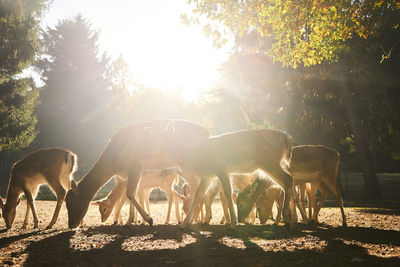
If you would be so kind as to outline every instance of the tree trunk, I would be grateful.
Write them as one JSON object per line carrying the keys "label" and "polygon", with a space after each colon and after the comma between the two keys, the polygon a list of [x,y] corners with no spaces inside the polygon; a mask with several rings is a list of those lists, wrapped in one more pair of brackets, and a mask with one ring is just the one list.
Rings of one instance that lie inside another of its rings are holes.
{"label": "tree trunk", "polygon": [[342,79],[339,79],[338,89],[342,98],[346,114],[347,114],[350,126],[355,138],[358,159],[361,167],[364,179],[365,185],[365,190],[366,196],[370,199],[377,199],[382,198],[380,187],[376,173],[374,162],[371,152],[368,146],[367,141],[363,132],[358,112],[354,107],[348,86],[346,81]]}

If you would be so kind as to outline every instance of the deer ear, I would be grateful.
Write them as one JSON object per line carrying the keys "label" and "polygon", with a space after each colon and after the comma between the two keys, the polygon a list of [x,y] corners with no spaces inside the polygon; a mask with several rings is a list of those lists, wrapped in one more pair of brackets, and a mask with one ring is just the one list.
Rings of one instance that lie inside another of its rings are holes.
{"label": "deer ear", "polygon": [[20,204],[21,197],[19,197],[17,201],[16,207],[17,206]]}
{"label": "deer ear", "polygon": [[100,206],[100,204],[97,200],[96,202],[91,202],[92,205],[96,206]]}
{"label": "deer ear", "polygon": [[71,190],[76,194],[78,194],[78,186],[75,180],[71,180]]}

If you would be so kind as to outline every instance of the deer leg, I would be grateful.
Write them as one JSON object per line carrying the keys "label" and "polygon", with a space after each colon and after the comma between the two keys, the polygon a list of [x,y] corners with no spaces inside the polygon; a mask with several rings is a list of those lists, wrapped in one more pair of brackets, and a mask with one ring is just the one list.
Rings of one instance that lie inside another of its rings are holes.
{"label": "deer leg", "polygon": [[30,209],[29,204],[30,203],[26,202],[26,209],[25,218],[22,226],[21,229],[26,229],[27,227],[28,221],[29,223],[29,219]]}
{"label": "deer leg", "polygon": [[171,193],[173,200],[175,208],[176,217],[177,223],[181,223],[181,219],[179,209],[179,201],[177,196],[172,191],[171,189]]}
{"label": "deer leg", "polygon": [[[304,209],[304,207],[300,201],[297,191],[294,185],[293,188],[293,198],[294,202],[297,206],[300,211],[302,218],[302,219],[306,224],[308,221],[307,215]],[[294,207],[294,211],[296,212],[296,210]]]}
{"label": "deer leg", "polygon": [[144,189],[139,189],[137,193],[137,199],[138,199],[140,204],[148,214],[149,212],[149,208],[147,205],[146,207],[145,198],[146,193],[145,193]]}
{"label": "deer leg", "polygon": [[151,212],[149,200],[149,190],[146,190],[144,194],[144,200],[147,207],[147,211],[149,215],[150,216],[151,216]]}
{"label": "deer leg", "polygon": [[310,183],[306,185],[306,189],[308,198],[309,218],[311,221],[313,217],[313,213],[315,213],[316,207],[316,187]]}
{"label": "deer leg", "polygon": [[52,218],[50,223],[49,224],[46,228],[46,229],[50,229],[56,222],[58,218],[60,210],[66,195],[66,191],[63,186],[59,183],[55,183],[57,184],[49,184],[51,188],[55,191],[57,198],[57,202],[55,210]]}
{"label": "deer leg", "polygon": [[125,202],[127,199],[126,194],[123,193],[117,205],[114,210],[114,215],[113,224],[115,225],[120,224],[121,220],[122,222],[121,215],[121,211]]}
{"label": "deer leg", "polygon": [[220,194],[221,203],[223,208],[224,216],[221,221],[220,223],[223,224],[226,220],[226,224],[230,224],[230,217],[228,209],[229,209],[228,204],[228,202],[225,196],[223,191],[221,191]]}
{"label": "deer leg", "polygon": [[283,204],[284,200],[282,195],[279,199],[280,200],[276,203],[277,209],[277,214],[275,219],[274,224],[278,225],[280,221],[282,214]]}
{"label": "deer leg", "polygon": [[193,219],[193,216],[199,207],[199,205],[202,199],[211,179],[212,178],[205,178],[201,179],[200,183],[197,189],[189,211],[186,217],[181,226],[183,227],[187,225],[187,224],[191,224]]}
{"label": "deer leg", "polygon": [[324,183],[320,183],[318,187],[319,188],[321,192],[321,196],[319,200],[313,215],[313,222],[314,220],[317,224],[318,222],[318,215],[325,201],[329,194],[329,188]]}
{"label": "deer leg", "polygon": [[173,199],[172,192],[168,192],[167,196],[168,198],[168,203],[167,216],[164,224],[168,224],[170,219],[170,216],[172,204]]}
{"label": "deer leg", "polygon": [[129,203],[129,214],[128,219],[125,224],[126,225],[136,224],[138,223],[137,218],[138,217],[137,214],[137,208],[136,210],[134,206],[130,201]]}
{"label": "deer leg", "polygon": [[38,218],[35,206],[33,197],[31,193],[27,190],[25,191],[24,191],[27,201],[32,211],[33,216],[34,220],[34,228],[38,228]]}
{"label": "deer leg", "polygon": [[339,186],[337,184],[333,185],[332,183],[327,183],[328,187],[334,192],[335,196],[337,199],[339,203],[340,208],[342,217],[342,226],[347,226],[346,217],[344,212],[343,201],[341,194],[341,192]]}
{"label": "deer leg", "polygon": [[237,218],[233,203],[232,196],[232,191],[230,182],[229,175],[223,172],[219,173],[218,172],[218,177],[222,185],[223,191],[228,202],[228,206],[230,214],[231,224],[231,226],[235,226],[237,223]]}
{"label": "deer leg", "polygon": [[[305,195],[306,189],[306,184],[304,183],[302,183],[298,185],[299,187],[300,198],[300,202],[304,210],[305,210],[306,206],[306,193]],[[309,214],[308,218],[311,218]]]}
{"label": "deer leg", "polygon": [[200,204],[198,206],[195,210],[195,212],[193,216],[192,221],[196,223],[202,223],[204,221],[204,217],[203,210],[204,200],[201,200]]}
{"label": "deer leg", "polygon": [[[212,218],[212,208],[211,210],[212,203],[212,199],[210,199],[206,197],[205,197],[203,202],[205,207],[205,214],[203,223],[209,224]],[[211,198],[211,196],[209,197]]]}
{"label": "deer leg", "polygon": [[136,194],[137,188],[138,183],[141,176],[141,171],[142,170],[139,169],[135,170],[129,175],[127,187],[126,194],[128,198],[139,212],[145,221],[149,223],[151,225],[153,224],[153,220],[146,212],[143,208],[137,201],[135,198]]}
{"label": "deer leg", "polygon": [[336,189],[336,194],[335,194],[337,199],[339,203],[340,208],[342,216],[342,226],[347,226],[346,216],[344,212],[343,199],[341,195],[340,187],[337,184]]}

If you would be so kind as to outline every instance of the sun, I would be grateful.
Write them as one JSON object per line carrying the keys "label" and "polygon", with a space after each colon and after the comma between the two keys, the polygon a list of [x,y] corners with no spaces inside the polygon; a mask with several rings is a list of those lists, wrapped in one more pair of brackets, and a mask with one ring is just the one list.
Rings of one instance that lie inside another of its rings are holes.
{"label": "sun", "polygon": [[227,56],[226,51],[214,48],[211,40],[202,34],[202,28],[197,25],[186,26],[181,24],[178,16],[184,12],[184,1],[179,7],[171,6],[171,1],[159,2],[166,6],[156,9],[144,6],[142,12],[130,17],[129,25],[119,23],[124,13],[115,14],[115,18],[111,24],[113,29],[117,29],[120,34],[104,32],[104,42],[114,50],[122,53],[136,79],[144,85],[169,91],[175,94],[179,93],[185,102],[196,102],[202,95],[213,87],[219,79],[218,68]]}

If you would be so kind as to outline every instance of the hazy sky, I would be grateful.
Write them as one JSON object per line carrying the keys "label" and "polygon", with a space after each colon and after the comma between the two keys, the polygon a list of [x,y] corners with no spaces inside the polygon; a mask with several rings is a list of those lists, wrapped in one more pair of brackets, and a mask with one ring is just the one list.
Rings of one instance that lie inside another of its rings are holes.
{"label": "hazy sky", "polygon": [[212,48],[212,42],[203,35],[200,27],[180,25],[179,15],[191,11],[185,0],[115,0],[111,1],[103,0],[54,0],[51,7],[44,19],[43,24],[53,26],[61,19],[70,18],[80,13],[92,23],[93,28],[100,30],[100,48],[115,58],[122,53],[130,67],[135,79],[150,86],[173,91],[182,89],[182,93],[187,100],[194,98],[203,90],[208,90],[218,78],[217,71],[219,64],[226,60],[228,48],[220,50]]}

